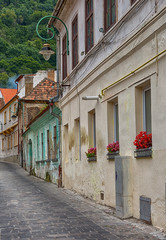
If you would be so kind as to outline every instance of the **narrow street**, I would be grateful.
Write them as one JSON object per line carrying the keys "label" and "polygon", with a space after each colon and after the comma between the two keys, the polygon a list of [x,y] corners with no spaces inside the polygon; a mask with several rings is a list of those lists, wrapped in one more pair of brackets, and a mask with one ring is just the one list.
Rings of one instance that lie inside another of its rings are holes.
{"label": "narrow street", "polygon": [[27,239],[39,240],[43,239],[47,240],[51,239],[64,240],[86,240],[84,239],[104,240],[108,239],[113,240],[123,239],[134,240],[148,239],[153,240],[166,238],[158,238],[159,232],[154,228],[141,223],[141,227],[137,228],[140,223],[135,224],[133,220],[128,220],[122,221],[109,214],[109,208],[107,207],[98,205],[91,201],[69,191],[62,189],[58,189],[55,185],[31,176],[17,165],[8,163],[0,162],[0,240],[21,239]]}

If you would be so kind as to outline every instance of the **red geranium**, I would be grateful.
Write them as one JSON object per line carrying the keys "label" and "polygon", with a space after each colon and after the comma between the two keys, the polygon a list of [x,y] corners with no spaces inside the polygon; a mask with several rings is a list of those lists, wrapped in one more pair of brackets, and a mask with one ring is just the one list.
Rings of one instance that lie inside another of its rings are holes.
{"label": "red geranium", "polygon": [[152,147],[152,134],[148,134],[144,131],[141,131],[136,137],[135,141],[133,142],[136,147],[136,149],[143,149],[147,148]]}
{"label": "red geranium", "polygon": [[87,156],[87,157],[91,157],[96,156],[96,148],[97,147],[88,149],[88,153],[85,152]]}
{"label": "red geranium", "polygon": [[119,151],[119,142],[117,141],[115,142],[114,142],[108,145],[107,148],[108,152],[110,152],[110,153]]}

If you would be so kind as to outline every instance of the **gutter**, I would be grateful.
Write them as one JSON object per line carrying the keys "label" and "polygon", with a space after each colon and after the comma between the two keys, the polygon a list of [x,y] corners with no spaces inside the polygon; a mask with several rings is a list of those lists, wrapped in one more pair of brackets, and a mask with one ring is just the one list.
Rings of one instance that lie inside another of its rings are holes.
{"label": "gutter", "polygon": [[101,90],[101,95],[104,96],[104,92],[118,83],[130,76],[146,65],[158,57],[166,52],[166,49],[164,50],[158,54],[156,55],[152,58],[147,61],[132,71],[118,80],[111,84]]}

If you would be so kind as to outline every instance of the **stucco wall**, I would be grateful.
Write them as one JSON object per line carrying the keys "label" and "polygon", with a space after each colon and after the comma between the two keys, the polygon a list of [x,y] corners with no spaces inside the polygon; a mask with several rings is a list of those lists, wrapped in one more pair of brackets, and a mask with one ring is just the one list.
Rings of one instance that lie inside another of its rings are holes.
{"label": "stucco wall", "polygon": [[[119,130],[120,156],[132,156],[131,166],[132,172],[133,198],[133,216],[139,219],[139,199],[141,195],[151,198],[152,222],[154,225],[166,229],[165,199],[166,167],[165,162],[166,151],[165,144],[166,126],[165,122],[166,116],[165,110],[166,98],[165,72],[166,55],[164,54],[127,78],[105,91],[104,96],[101,101],[84,101],[81,97],[90,96],[94,96],[100,94],[102,88],[107,86],[129,73],[165,49],[166,43],[166,34],[165,27],[166,9],[155,17],[154,11],[151,16],[144,21],[142,30],[135,29],[132,33],[132,38],[119,47],[117,42],[110,46],[110,52],[105,53],[103,48],[100,55],[95,55],[95,61],[87,68],[87,62],[83,65],[81,70],[70,78],[72,88],[64,93],[64,97],[61,100],[62,118],[63,168],[63,185],[67,188],[73,189],[99,202],[115,207],[115,163],[106,159],[108,140],[108,126],[114,122],[108,122],[108,103],[112,101],[115,97],[118,99],[119,111]],[[133,142],[138,131],[142,127],[139,121],[142,116],[140,111],[139,118],[136,113],[139,106],[142,100],[136,97],[136,89],[149,85],[151,86],[152,120],[153,152],[152,158],[138,159],[134,159],[134,152],[135,148]],[[88,124],[88,112],[93,110],[95,108],[96,118],[97,158],[97,162],[88,162],[85,153],[89,147]],[[81,159],[75,159],[75,153],[74,120],[80,118],[81,134]],[[147,1],[147,8],[140,9],[140,15],[133,17],[131,24],[127,30],[123,29],[122,33],[127,35],[127,31],[131,30],[134,23],[139,21],[148,10],[154,10],[152,6],[153,1]],[[100,191],[104,192],[104,200],[100,200]],[[68,144],[68,153],[66,158],[66,144]],[[104,59],[104,54],[109,57]],[[77,89],[73,86],[77,83]],[[154,20],[149,20],[154,16]],[[99,63],[98,67],[93,67]],[[119,38],[123,37],[120,33]],[[66,136],[67,131],[68,143]],[[82,72],[84,67],[84,75]],[[111,56],[111,51],[114,52]]]}

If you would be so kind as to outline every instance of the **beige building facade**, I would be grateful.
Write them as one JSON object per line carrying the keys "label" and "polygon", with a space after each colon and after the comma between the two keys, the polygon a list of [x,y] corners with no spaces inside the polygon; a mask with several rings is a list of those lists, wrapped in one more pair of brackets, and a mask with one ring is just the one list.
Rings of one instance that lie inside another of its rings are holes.
{"label": "beige building facade", "polygon": [[0,159],[3,161],[18,163],[18,116],[17,118],[18,98],[16,94],[15,96],[0,109],[0,155]]}
{"label": "beige building facade", "polygon": [[[166,84],[165,80],[166,70],[166,1],[145,0],[135,1],[126,0],[110,1],[112,12],[108,14],[109,6],[105,5],[107,1],[90,0],[84,1],[63,1],[59,0],[53,14],[63,20],[69,30],[69,55],[66,54],[65,35],[66,31],[64,25],[59,21],[52,18],[50,24],[54,21],[54,25],[60,32],[60,55],[59,59],[60,81],[63,85],[60,102],[62,113],[62,181],[65,188],[72,189],[98,202],[116,208],[117,215],[123,218],[132,216],[151,222],[155,226],[166,229],[166,145],[165,141],[166,129]],[[135,147],[133,143],[140,131],[145,131],[152,134],[152,156],[146,156],[139,158],[134,156]],[[119,141],[120,148],[119,155],[111,160],[107,160],[107,145],[115,141]],[[88,161],[85,153],[91,147],[97,147],[97,161]],[[146,216],[142,216],[144,211],[143,205],[146,205]],[[93,97],[97,100],[84,100]]]}

